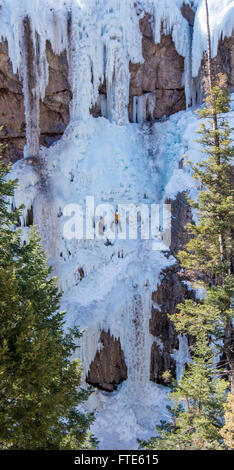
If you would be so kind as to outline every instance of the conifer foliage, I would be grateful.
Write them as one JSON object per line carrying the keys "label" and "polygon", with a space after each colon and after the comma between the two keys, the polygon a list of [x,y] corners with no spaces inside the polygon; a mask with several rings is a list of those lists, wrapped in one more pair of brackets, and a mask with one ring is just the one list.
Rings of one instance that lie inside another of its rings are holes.
{"label": "conifer foliage", "polygon": [[12,211],[7,201],[14,193],[16,181],[5,181],[11,167],[6,168],[0,159],[0,322],[1,326],[0,333],[0,449],[84,449],[96,447],[96,442],[88,430],[94,418],[83,413],[76,407],[88,399],[90,392],[81,389],[81,366],[79,361],[71,359],[81,332],[76,328],[64,334],[64,312],[58,312],[61,295],[58,291],[55,280],[51,275],[51,270],[47,265],[47,261],[36,230],[32,229],[28,242],[22,245],[21,234],[19,229],[13,230],[13,224],[17,225],[20,209]]}
{"label": "conifer foliage", "polygon": [[[184,375],[177,384],[175,380],[171,385],[171,392],[169,397],[174,405],[168,406],[169,420],[156,427],[158,438],[153,438],[147,442],[142,442],[140,445],[148,449],[167,450],[220,450],[225,448],[221,438],[220,432],[223,425],[223,406],[225,399],[226,382],[218,377],[213,377],[213,356],[211,348],[209,346],[205,335],[200,335],[198,339],[194,351],[193,361],[187,365],[187,369]],[[169,373],[164,373],[166,379],[170,380]]]}
{"label": "conifer foliage", "polygon": [[[206,292],[206,299],[198,301],[187,300],[178,306],[177,312],[170,317],[179,333],[189,335],[194,345],[191,349],[192,362],[188,364],[185,372],[178,384],[172,383],[171,399],[174,405],[169,409],[170,415],[169,423],[163,423],[157,428],[158,437],[142,443],[141,446],[152,449],[194,449],[198,450],[234,448],[233,402],[234,388],[234,351],[232,299],[234,290],[233,279],[232,246],[233,206],[232,175],[232,162],[234,151],[231,139],[232,131],[224,114],[230,110],[229,105],[230,97],[227,88],[225,78],[222,74],[218,74],[207,94],[204,107],[198,115],[206,121],[201,124],[199,132],[204,159],[198,164],[192,165],[193,175],[199,183],[201,190],[197,201],[189,200],[192,207],[197,210],[198,224],[188,224],[187,229],[191,237],[184,250],[178,254],[183,276],[196,287],[202,287]],[[227,401],[227,390],[230,394]],[[226,423],[224,427],[224,412]]]}

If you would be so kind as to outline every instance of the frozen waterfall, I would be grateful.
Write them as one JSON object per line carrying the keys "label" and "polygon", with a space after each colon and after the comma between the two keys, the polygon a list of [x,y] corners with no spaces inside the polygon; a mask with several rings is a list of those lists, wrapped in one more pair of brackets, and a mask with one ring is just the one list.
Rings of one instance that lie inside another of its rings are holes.
{"label": "frozen waterfall", "polygon": [[[77,204],[85,210],[86,198],[94,198],[95,205],[108,204],[114,208],[119,204],[151,205],[164,203],[169,198],[175,198],[178,192],[187,190],[195,195],[198,189],[188,169],[178,166],[186,150],[195,161],[197,157],[196,145],[193,141],[198,122],[192,110],[182,111],[161,122],[154,122],[149,129],[145,123],[146,106],[152,115],[157,100],[154,92],[133,99],[133,124],[128,122],[130,63],[142,63],[142,37],[138,23],[146,12],[152,15],[152,25],[155,43],[160,43],[161,34],[171,34],[177,51],[185,60],[184,82],[187,104],[190,105],[192,96],[191,77],[197,75],[206,46],[204,39],[204,20],[202,0],[191,2],[196,11],[193,38],[188,24],[181,12],[182,3],[190,4],[189,0],[46,0],[1,0],[0,21],[2,38],[7,40],[14,73],[18,73],[23,82],[26,122],[27,144],[25,150],[25,158],[13,166],[12,175],[20,180],[15,194],[14,205],[24,204],[25,208],[22,216],[23,236],[27,236],[26,218],[28,210],[33,207],[34,223],[38,225],[42,240],[58,279],[59,286],[64,292],[62,306],[67,312],[67,326],[76,324],[86,329],[80,345],[79,353],[82,359],[85,379],[97,351],[100,347],[100,331],[109,331],[121,344],[129,377],[111,394],[96,389],[87,405],[97,415],[93,430],[100,442],[100,449],[137,449],[137,439],[152,436],[155,424],[165,415],[167,402],[167,388],[150,381],[151,347],[154,339],[149,330],[152,307],[152,293],[159,286],[161,272],[176,262],[156,235],[153,239],[106,239],[105,234],[99,239],[69,239],[64,236],[64,208],[70,204]],[[67,51],[72,94],[71,121],[62,138],[48,149],[39,147],[39,107],[48,83],[47,40],[56,54]],[[211,0],[212,54],[216,55],[218,42],[221,36],[230,36],[233,28],[230,12],[234,8],[231,0]],[[174,352],[179,376],[188,357],[186,338],[180,338],[180,349]],[[90,109],[100,100],[103,116],[96,119],[90,115]],[[105,82],[107,97],[101,96],[99,88]],[[111,228],[112,215],[104,222]],[[82,281],[78,274],[81,268],[83,273]]]}

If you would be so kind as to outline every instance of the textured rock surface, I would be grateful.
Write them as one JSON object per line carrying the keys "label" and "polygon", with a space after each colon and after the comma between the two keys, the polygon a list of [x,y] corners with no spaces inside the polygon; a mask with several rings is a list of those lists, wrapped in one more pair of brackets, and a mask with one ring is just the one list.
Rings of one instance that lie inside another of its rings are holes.
{"label": "textured rock surface", "polygon": [[232,37],[228,38],[224,38],[224,39],[220,41],[218,51],[217,57],[214,59],[214,63],[216,67],[216,70],[221,71],[219,72],[225,73],[228,79],[228,85],[231,92],[234,92],[234,34]]}
{"label": "textured rock surface", "polygon": [[190,26],[192,26],[194,25],[195,13],[189,5],[182,4],[181,11],[183,15],[189,23]]}
{"label": "textured rock surface", "polygon": [[1,134],[1,142],[4,144],[8,143],[8,147],[5,151],[5,155],[12,161],[15,161],[21,157],[25,143],[25,128],[24,105],[22,86],[22,84],[18,76],[13,74],[12,67],[8,54],[8,47],[6,42],[2,42],[0,45],[0,123],[3,127]]}
{"label": "textured rock surface", "polygon": [[166,203],[171,204],[172,217],[171,224],[171,251],[174,256],[180,251],[189,240],[189,236],[185,230],[186,224],[192,222],[192,212],[190,207],[187,201],[184,193],[178,193],[178,194],[175,200],[166,200]]}
{"label": "textured rock surface", "polygon": [[[178,266],[174,266],[162,272],[161,279],[161,283],[156,291],[153,293],[152,298],[154,305],[152,309],[152,316],[150,322],[150,333],[156,338],[152,345],[151,356],[151,362],[150,379],[155,382],[161,384],[165,384],[162,375],[164,371],[169,370],[175,378],[176,371],[176,363],[172,356],[175,349],[178,349],[179,345],[176,331],[172,323],[168,318],[168,314],[175,313],[177,304],[192,296],[192,292],[188,290],[186,286],[182,281],[177,273]],[[166,202],[171,203],[172,217],[172,230],[171,251],[176,257],[176,253],[185,245],[188,240],[188,235],[184,229],[185,225],[192,220],[192,216],[190,207],[186,201],[184,194],[178,194],[176,200]]]}
{"label": "textured rock surface", "polygon": [[[227,82],[230,92],[234,92],[234,35],[229,38],[223,38],[219,43],[217,56],[212,59],[212,65],[214,77],[220,72],[226,75],[227,78]],[[203,98],[205,95],[204,87],[206,72],[206,63],[203,59],[201,66],[198,77],[194,80],[196,84],[197,92],[197,96],[198,102],[202,102]]]}
{"label": "textured rock surface", "polygon": [[[3,154],[6,160],[15,161],[23,156],[23,151],[25,144],[25,124],[24,101],[22,87],[22,83],[18,75],[13,75],[12,66],[8,54],[8,47],[5,41],[0,44],[0,124],[4,126],[1,135],[0,142],[8,145]],[[47,54],[49,66],[49,81],[44,102],[40,104],[40,128],[41,132],[40,141],[42,145],[49,146],[62,135],[69,121],[69,106],[71,98],[71,93],[68,78],[68,66],[65,52],[57,57],[52,51],[49,43],[47,43]]]}
{"label": "textured rock surface", "polygon": [[171,355],[178,346],[178,339],[173,325],[169,320],[167,314],[175,312],[177,303],[181,302],[186,291],[182,286],[174,270],[167,270],[165,274],[162,275],[162,280],[160,285],[156,292],[154,292],[152,296],[153,302],[158,305],[158,308],[152,307],[152,317],[150,321],[150,333],[156,338],[152,345],[151,354],[151,362],[150,379],[155,382],[160,384],[164,384],[162,375],[165,370],[170,370],[170,371],[174,377],[176,373],[176,365],[175,361]]}
{"label": "textured rock surface", "polygon": [[113,391],[116,387],[120,383],[127,378],[127,368],[125,363],[123,351],[121,350],[120,341],[111,336],[109,330],[108,332],[102,331],[100,337],[100,342],[102,345],[102,349],[96,353],[94,360],[91,364],[87,379],[87,382],[91,385],[95,386],[103,390],[109,391]]}
{"label": "textured rock surface", "polygon": [[41,144],[46,146],[50,145],[53,141],[58,139],[63,133],[69,122],[70,117],[69,110],[70,101],[72,96],[68,79],[68,66],[65,52],[57,56],[52,52],[49,42],[47,45],[47,57],[49,65],[49,82],[46,91],[46,95],[44,100],[40,107]]}
{"label": "textured rock surface", "polygon": [[144,60],[144,64],[130,64],[130,71],[131,75],[130,86],[130,94],[129,117],[132,118],[132,102],[133,96],[140,96],[146,93],[150,93],[154,92],[156,96],[156,104],[154,110],[152,117],[148,109],[146,116],[147,120],[153,119],[158,119],[164,116],[168,116],[178,111],[185,109],[186,105],[184,88],[182,84],[182,78],[184,70],[184,59],[177,52],[171,37],[162,35],[160,44],[155,44],[150,21],[151,21],[150,15],[146,15],[140,22],[140,27],[142,34],[142,52]]}

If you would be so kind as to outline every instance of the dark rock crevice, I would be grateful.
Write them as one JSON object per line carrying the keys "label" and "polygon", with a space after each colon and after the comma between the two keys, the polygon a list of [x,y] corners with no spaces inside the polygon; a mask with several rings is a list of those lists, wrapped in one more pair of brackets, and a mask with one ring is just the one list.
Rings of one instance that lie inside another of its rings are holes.
{"label": "dark rock crevice", "polygon": [[184,17],[188,22],[191,27],[193,27],[194,26],[195,12],[189,5],[185,4],[183,4],[181,8],[181,12]]}
{"label": "dark rock crevice", "polygon": [[120,340],[115,338],[109,332],[102,331],[100,335],[100,341],[102,348],[97,352],[93,361],[90,366],[90,367],[86,381],[89,384],[103,390],[110,392],[114,391],[120,383],[127,379],[127,369],[124,357],[124,354],[121,348]]}

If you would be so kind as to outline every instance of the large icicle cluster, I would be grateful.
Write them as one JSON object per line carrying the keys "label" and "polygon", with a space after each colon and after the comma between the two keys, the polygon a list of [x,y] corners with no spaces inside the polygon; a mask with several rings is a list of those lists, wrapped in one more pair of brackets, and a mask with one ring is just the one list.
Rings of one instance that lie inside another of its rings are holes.
{"label": "large icicle cluster", "polygon": [[[160,43],[161,33],[171,34],[177,51],[185,60],[184,82],[187,106],[191,104],[191,75],[197,76],[206,45],[206,32],[204,0],[137,0],[0,0],[0,19],[1,37],[7,40],[14,73],[18,71],[23,81],[25,104],[27,143],[25,151],[27,156],[39,154],[39,101],[44,98],[48,79],[48,65],[46,55],[46,42],[50,41],[54,52],[58,54],[66,49],[69,65],[71,86],[73,94],[71,116],[73,120],[88,118],[91,107],[99,102],[103,116],[122,124],[128,121],[129,85],[129,62],[136,63],[142,61],[141,38],[139,27],[139,19],[147,12],[152,15],[152,23],[156,43]],[[209,0],[212,47],[212,55],[216,55],[219,38],[232,35],[234,6],[232,0]],[[196,12],[193,38],[187,21],[180,12],[183,4],[191,5]],[[99,85],[106,81],[107,97],[102,93],[99,97]],[[144,104],[139,102],[139,106]]]}
{"label": "large icicle cluster", "polygon": [[66,49],[69,62],[70,77],[73,98],[71,115],[73,119],[87,119],[90,109],[98,100],[98,89],[101,83],[106,79],[107,93],[107,99],[102,103],[103,115],[120,123],[125,123],[128,119],[129,81],[129,61],[136,62],[142,61],[141,48],[141,35],[139,29],[139,20],[136,14],[133,0],[88,0],[84,2],[79,0],[33,0],[24,0],[20,2],[16,0],[2,0],[0,17],[1,31],[2,38],[7,40],[14,73],[18,72],[23,81],[25,101],[27,144],[26,155],[37,155],[39,150],[39,100],[44,99],[46,87],[48,83],[48,65],[46,55],[46,42],[50,41],[53,50],[57,55]]}
{"label": "large icicle cluster", "polygon": [[137,63],[142,61],[141,46],[141,35],[139,29],[139,22],[133,0],[101,0],[95,1],[88,0],[79,8],[73,8],[72,15],[72,43],[71,76],[73,95],[72,118],[87,119],[90,109],[98,100],[98,89],[101,83],[106,79],[107,99],[102,101],[103,114],[110,119],[120,123],[128,123],[129,82],[130,78],[129,69],[129,62]]}

